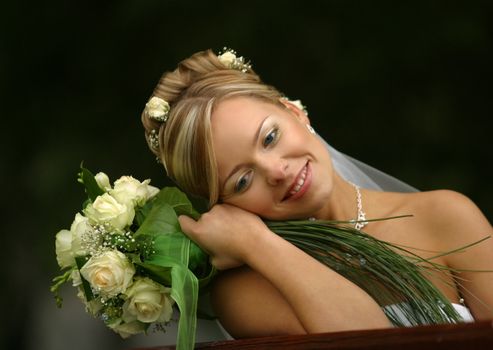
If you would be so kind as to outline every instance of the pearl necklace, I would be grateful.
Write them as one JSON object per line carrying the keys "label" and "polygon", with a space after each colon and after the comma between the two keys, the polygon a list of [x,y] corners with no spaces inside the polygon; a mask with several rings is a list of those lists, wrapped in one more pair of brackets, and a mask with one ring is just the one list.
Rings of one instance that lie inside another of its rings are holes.
{"label": "pearl necklace", "polygon": [[357,197],[357,219],[355,220],[350,220],[351,223],[354,223],[354,227],[356,230],[360,230],[365,227],[368,223],[368,221],[366,221],[366,215],[362,207],[362,199],[360,189],[356,184],[350,183],[355,189]]}

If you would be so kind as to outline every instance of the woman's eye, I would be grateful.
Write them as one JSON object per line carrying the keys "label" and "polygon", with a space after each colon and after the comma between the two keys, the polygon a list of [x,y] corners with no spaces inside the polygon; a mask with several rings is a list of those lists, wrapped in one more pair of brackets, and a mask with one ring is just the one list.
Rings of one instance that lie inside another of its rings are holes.
{"label": "woman's eye", "polygon": [[263,144],[264,147],[266,147],[276,142],[278,137],[279,132],[277,128],[275,128],[270,131],[269,132],[264,139]]}
{"label": "woman's eye", "polygon": [[248,187],[250,185],[252,173],[251,171],[250,171],[245,174],[241,176],[238,180],[235,185],[234,190],[235,193],[239,193],[245,191]]}

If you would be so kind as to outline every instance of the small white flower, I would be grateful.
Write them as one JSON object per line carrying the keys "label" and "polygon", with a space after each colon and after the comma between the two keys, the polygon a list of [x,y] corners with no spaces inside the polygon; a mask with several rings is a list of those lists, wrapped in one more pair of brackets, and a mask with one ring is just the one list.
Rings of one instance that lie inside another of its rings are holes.
{"label": "small white flower", "polygon": [[172,307],[174,303],[170,296],[170,289],[163,286],[146,277],[136,278],[134,282],[123,294],[128,298],[123,306],[123,315],[122,317],[125,322],[131,322],[136,320],[147,323],[160,322],[166,322],[170,320],[173,312]]}
{"label": "small white flower", "polygon": [[139,205],[142,206],[147,200],[151,198],[160,191],[156,188],[149,185],[150,181],[149,179],[141,182],[134,178],[130,176],[123,176],[114,183],[114,189],[109,192],[118,202],[131,206]]}
{"label": "small white flower", "polygon": [[118,230],[121,230],[132,223],[135,215],[135,211],[133,205],[122,204],[109,194],[105,193],[97,197],[95,201],[87,206],[84,210],[84,212],[91,222],[97,224],[108,223]]}
{"label": "small white flower", "polygon": [[149,117],[161,122],[166,122],[170,108],[169,103],[162,99],[154,95],[146,104],[145,111]]}
{"label": "small white flower", "polygon": [[105,191],[107,191],[111,190],[111,186],[110,184],[109,177],[104,172],[100,172],[95,175],[95,179],[99,187]]}
{"label": "small white flower", "polygon": [[125,291],[131,283],[135,270],[133,265],[124,254],[116,250],[112,250],[104,252],[100,255],[91,257],[87,262],[80,270],[81,275],[89,282],[91,286],[97,293],[107,297],[113,297]]}
{"label": "small white flower", "polygon": [[232,51],[227,51],[222,54],[218,56],[218,57],[222,64],[224,64],[226,67],[231,68],[237,57],[236,56]]}

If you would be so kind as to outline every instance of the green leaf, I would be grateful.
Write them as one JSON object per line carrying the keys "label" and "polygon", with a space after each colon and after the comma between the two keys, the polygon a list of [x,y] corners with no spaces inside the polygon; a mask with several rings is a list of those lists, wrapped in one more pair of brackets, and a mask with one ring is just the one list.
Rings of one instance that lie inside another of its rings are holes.
{"label": "green leaf", "polygon": [[[92,290],[89,283],[81,274],[81,278],[83,290],[86,298],[87,303],[88,302],[94,299],[94,294],[93,296]],[[87,257],[76,257],[75,259],[77,266],[79,270],[83,267],[88,260]]]}
{"label": "green leaf", "polygon": [[85,168],[81,165],[81,170],[79,174],[79,181],[82,182],[85,187],[87,195],[92,202],[100,195],[104,194],[105,192],[104,190],[100,188],[96,181],[94,176],[89,170]]}
{"label": "green leaf", "polygon": [[138,268],[142,270],[146,276],[159,283],[165,286],[171,286],[172,283],[171,278],[171,268],[168,266],[163,266],[151,263],[134,262],[134,264],[138,266]]}
{"label": "green leaf", "polygon": [[180,231],[178,219],[172,207],[165,202],[155,199],[154,204],[145,219],[135,233],[134,237],[136,238],[142,235],[148,235],[152,237],[160,235],[164,235]]}
{"label": "green leaf", "polygon": [[193,207],[187,196],[181,191],[175,187],[164,187],[157,196],[156,200],[163,201],[169,204],[174,210],[177,216],[184,215],[190,216],[195,219],[198,219],[200,215]]}
{"label": "green leaf", "polygon": [[199,277],[203,275],[208,272],[210,264],[209,261],[208,256],[195,242],[191,241],[190,247],[189,262],[189,268]]}
{"label": "green leaf", "polygon": [[139,226],[141,226],[144,221],[151,210],[154,204],[154,200],[152,199],[147,202],[143,205],[145,206],[136,208],[135,217],[134,222]]}
{"label": "green leaf", "polygon": [[178,219],[178,215],[187,215],[197,219],[199,216],[184,193],[175,188],[168,187],[161,190],[154,198],[151,205],[145,206],[141,209],[136,222],[140,226],[135,233],[134,238],[140,242],[147,242],[148,237],[152,238],[152,254],[143,253],[144,261],[140,262],[133,259],[135,264],[154,280],[171,287],[171,296],[176,302],[180,310],[180,318],[178,328],[177,348],[184,349],[189,349],[193,348],[195,336],[199,282],[194,272],[198,273],[202,278],[199,285],[204,285],[210,281],[215,271],[209,263],[208,256],[182,232]]}

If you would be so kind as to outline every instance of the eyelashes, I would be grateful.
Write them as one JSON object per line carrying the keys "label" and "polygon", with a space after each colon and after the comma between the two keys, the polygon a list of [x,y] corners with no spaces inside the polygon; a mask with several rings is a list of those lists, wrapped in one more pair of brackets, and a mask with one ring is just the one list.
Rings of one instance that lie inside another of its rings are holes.
{"label": "eyelashes", "polygon": [[[234,188],[234,193],[237,194],[241,193],[247,190],[253,180],[254,172],[251,168],[249,170],[241,175],[236,182]],[[262,141],[262,147],[267,148],[274,146],[278,142],[280,135],[280,131],[278,125],[274,125],[267,133],[264,137]]]}
{"label": "eyelashes", "polygon": [[251,183],[251,182],[253,175],[253,170],[250,169],[249,171],[242,175],[240,177],[237,181],[235,185],[234,190],[235,193],[239,193],[243,192],[248,188]]}
{"label": "eyelashes", "polygon": [[264,138],[263,141],[263,146],[266,147],[267,147],[276,143],[279,137],[279,128],[276,126],[270,130]]}

